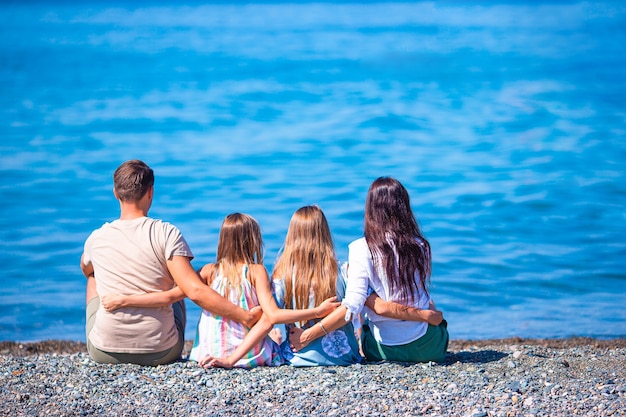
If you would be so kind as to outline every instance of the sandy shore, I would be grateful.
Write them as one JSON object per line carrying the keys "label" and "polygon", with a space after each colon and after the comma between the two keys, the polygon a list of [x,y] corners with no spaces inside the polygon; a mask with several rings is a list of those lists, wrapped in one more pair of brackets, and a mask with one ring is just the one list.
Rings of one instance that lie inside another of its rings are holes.
{"label": "sandy shore", "polygon": [[53,415],[57,416],[88,415],[117,416],[200,416],[268,415],[277,416],[348,415],[352,416],[413,415],[438,416],[626,416],[626,339],[602,340],[583,338],[557,339],[512,339],[470,341],[452,341],[445,362],[438,364],[411,364],[385,363],[363,364],[346,367],[294,368],[287,366],[249,370],[202,369],[192,362],[183,361],[159,367],[142,367],[134,365],[98,365],[87,356],[84,343],[65,341],[49,341],[32,343],[0,342],[0,415],[23,416]]}

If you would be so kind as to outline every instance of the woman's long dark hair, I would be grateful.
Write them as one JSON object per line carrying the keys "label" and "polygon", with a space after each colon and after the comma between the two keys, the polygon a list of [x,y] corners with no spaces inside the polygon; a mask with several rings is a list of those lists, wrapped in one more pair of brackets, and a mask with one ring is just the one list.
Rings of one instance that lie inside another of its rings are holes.
{"label": "woman's long dark hair", "polygon": [[[385,273],[391,292],[399,292],[402,299],[397,301],[414,301],[414,293],[422,290],[428,293],[428,288],[431,272],[431,252],[429,243],[421,233],[417,222],[411,208],[408,192],[398,180],[388,177],[380,177],[373,182],[369,189],[366,201],[364,235],[368,246],[373,258],[374,267],[382,269]],[[415,280],[416,272],[419,277],[419,283]]]}

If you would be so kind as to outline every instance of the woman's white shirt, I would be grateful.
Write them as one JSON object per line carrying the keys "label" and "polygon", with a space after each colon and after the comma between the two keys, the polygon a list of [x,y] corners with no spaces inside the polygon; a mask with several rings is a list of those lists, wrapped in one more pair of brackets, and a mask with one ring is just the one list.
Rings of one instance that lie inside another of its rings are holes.
{"label": "woman's white shirt", "polygon": [[[423,322],[399,320],[380,316],[364,305],[367,298],[372,291],[385,301],[401,302],[400,293],[396,291],[392,293],[389,288],[389,284],[384,271],[374,268],[371,254],[364,237],[352,242],[349,246],[348,277],[347,282],[346,295],[342,303],[347,309],[346,320],[354,317],[363,311],[366,319],[369,320],[369,326],[375,339],[380,343],[392,346],[406,344],[416,340],[425,334],[429,323]],[[413,302],[408,305],[420,309],[429,309],[431,298],[424,290],[414,293]]]}

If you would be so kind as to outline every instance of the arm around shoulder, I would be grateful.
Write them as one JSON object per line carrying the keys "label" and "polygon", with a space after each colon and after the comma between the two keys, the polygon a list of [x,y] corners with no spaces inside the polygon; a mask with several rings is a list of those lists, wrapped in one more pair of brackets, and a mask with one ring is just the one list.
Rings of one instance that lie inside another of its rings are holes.
{"label": "arm around shoulder", "polygon": [[314,340],[324,336],[329,333],[343,326],[347,323],[346,318],[347,310],[345,306],[340,306],[329,314],[321,321],[305,330],[304,329],[293,327],[289,335],[289,340],[292,347],[295,351],[300,350]]}
{"label": "arm around shoulder", "polygon": [[336,301],[336,297],[332,297],[326,300],[315,308],[298,310],[288,309],[282,309],[278,307],[272,293],[270,280],[266,269],[262,264],[250,265],[249,273],[256,290],[260,305],[271,324],[291,323],[324,317],[336,309],[340,303]]}
{"label": "arm around shoulder", "polygon": [[170,305],[185,298],[185,295],[179,287],[175,287],[169,290],[151,293],[132,295],[109,294],[101,297],[101,303],[105,310],[110,312],[125,307],[162,307]]}
{"label": "arm around shoulder", "polygon": [[[419,309],[407,306],[394,302],[385,301],[379,297],[376,293],[372,293],[367,299],[365,304],[377,314],[381,316],[402,320],[426,322],[436,326],[442,322],[443,318],[442,312],[434,309]],[[430,305],[434,308],[434,303]]]}
{"label": "arm around shoulder", "polygon": [[190,258],[175,255],[167,261],[167,266],[177,285],[187,297],[202,308],[215,314],[220,315],[238,322],[248,327],[252,327],[257,322],[261,315],[260,310],[256,310],[246,311],[227,300],[207,285],[202,282],[200,277],[191,265]]}

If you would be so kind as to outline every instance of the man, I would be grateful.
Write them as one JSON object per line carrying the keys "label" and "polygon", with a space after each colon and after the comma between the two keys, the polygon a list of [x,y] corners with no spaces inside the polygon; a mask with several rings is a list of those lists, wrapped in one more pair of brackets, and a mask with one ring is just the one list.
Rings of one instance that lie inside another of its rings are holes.
{"label": "man", "polygon": [[160,304],[148,307],[125,307],[112,312],[101,307],[100,296],[112,294],[130,295],[160,292],[178,286],[186,296],[204,309],[251,327],[261,315],[260,309],[246,311],[232,304],[202,282],[190,263],[194,256],[180,231],[172,224],[148,217],[154,193],[154,171],[141,160],[129,160],[120,165],[114,173],[114,194],[120,205],[120,218],[95,230],[86,241],[81,259],[81,268],[88,281],[86,295],[86,334],[88,353],[98,363],[134,363],[142,365],[156,365],[172,362],[180,358],[184,343],[184,332],[186,320],[183,300],[172,300],[173,304]]}

